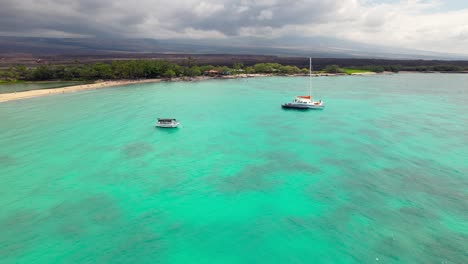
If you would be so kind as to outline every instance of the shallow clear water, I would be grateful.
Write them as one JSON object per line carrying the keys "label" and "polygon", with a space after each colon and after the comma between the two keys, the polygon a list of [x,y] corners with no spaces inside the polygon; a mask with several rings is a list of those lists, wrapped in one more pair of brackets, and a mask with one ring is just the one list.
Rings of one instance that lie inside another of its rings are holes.
{"label": "shallow clear water", "polygon": [[0,84],[0,94],[5,93],[20,92],[32,90],[44,89],[48,89],[76,85],[84,84],[87,82],[73,81],[68,81],[66,82],[24,82],[14,83],[4,84]]}
{"label": "shallow clear water", "polygon": [[[281,109],[280,104],[305,91],[308,83],[305,77],[283,77],[192,82],[144,84],[50,96],[0,104],[0,263],[373,263],[467,263],[468,256],[468,74],[399,74],[374,76],[322,77],[313,79],[314,92],[326,102],[325,111],[294,111]],[[153,128],[156,117],[176,117],[184,126],[178,129],[168,130]]]}

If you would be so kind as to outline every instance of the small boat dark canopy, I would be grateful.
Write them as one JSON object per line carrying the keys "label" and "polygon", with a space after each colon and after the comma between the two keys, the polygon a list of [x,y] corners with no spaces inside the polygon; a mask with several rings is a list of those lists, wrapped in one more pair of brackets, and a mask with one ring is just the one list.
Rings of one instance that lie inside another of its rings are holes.
{"label": "small boat dark canopy", "polygon": [[176,121],[176,119],[170,118],[158,118],[158,121],[161,122],[169,122]]}

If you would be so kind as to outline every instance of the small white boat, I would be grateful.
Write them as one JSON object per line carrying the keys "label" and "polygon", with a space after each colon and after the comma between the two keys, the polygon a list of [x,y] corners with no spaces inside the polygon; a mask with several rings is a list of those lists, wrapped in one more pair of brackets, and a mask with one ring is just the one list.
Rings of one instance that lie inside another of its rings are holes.
{"label": "small white boat", "polygon": [[167,128],[175,128],[179,126],[180,124],[176,119],[170,118],[158,118],[157,122],[155,125],[156,127]]}
{"label": "small white boat", "polygon": [[311,83],[312,69],[312,60],[313,59],[309,58],[310,65],[309,66],[309,95],[306,95],[296,96],[292,102],[285,103],[281,105],[283,109],[284,108],[303,109],[322,109],[324,108],[324,104],[322,100],[316,101],[315,102],[312,98],[312,87]]}

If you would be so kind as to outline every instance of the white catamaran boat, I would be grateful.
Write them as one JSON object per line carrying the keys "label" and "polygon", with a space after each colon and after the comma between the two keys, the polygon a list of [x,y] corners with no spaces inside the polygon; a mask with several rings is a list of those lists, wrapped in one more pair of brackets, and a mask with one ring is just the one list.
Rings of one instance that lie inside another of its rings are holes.
{"label": "white catamaran boat", "polygon": [[167,128],[174,128],[178,127],[180,123],[175,119],[169,118],[158,118],[157,123],[155,125],[156,127]]}
{"label": "white catamaran boat", "polygon": [[315,102],[312,98],[311,82],[312,66],[312,60],[313,59],[309,58],[310,65],[309,66],[309,95],[296,96],[292,102],[282,104],[282,108],[286,108],[305,109],[322,109],[324,108],[324,104],[322,100],[316,101]]}

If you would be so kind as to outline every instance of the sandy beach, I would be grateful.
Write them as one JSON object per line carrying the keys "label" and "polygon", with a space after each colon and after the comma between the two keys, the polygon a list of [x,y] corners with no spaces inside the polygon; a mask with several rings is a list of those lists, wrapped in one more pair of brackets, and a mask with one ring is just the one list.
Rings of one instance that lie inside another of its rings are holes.
{"label": "sandy beach", "polygon": [[160,82],[160,79],[147,79],[145,80],[127,80],[107,81],[103,81],[90,84],[86,84],[73,86],[69,86],[60,88],[42,89],[20,92],[0,94],[0,102],[4,102],[29,98],[50,95],[67,93],[80,91],[87,90],[91,90],[110,87],[139,83]]}
{"label": "sandy beach", "polygon": [[271,76],[271,74],[241,74],[237,75],[214,77],[204,76],[190,77],[186,77],[167,79],[153,79],[131,80],[100,81],[90,84],[86,84],[73,86],[69,86],[60,88],[42,89],[20,92],[0,94],[0,103],[5,102],[30,98],[50,95],[59,94],[82,91],[87,90],[92,90],[111,87],[134,84],[143,83],[152,83],[166,81],[199,81],[213,79],[228,79],[241,78],[264,77]]}
{"label": "sandy beach", "polygon": [[[240,74],[238,75],[233,75],[212,77],[206,76],[186,77],[167,79],[152,79],[130,80],[97,81],[96,83],[64,87],[60,88],[42,89],[20,92],[0,94],[0,103],[5,102],[49,95],[61,94],[88,90],[92,90],[111,87],[142,83],[152,83],[166,81],[170,81],[174,82],[179,81],[200,81],[212,79],[231,79],[242,78],[265,77],[272,76],[272,74]],[[322,73],[320,74],[313,74],[314,77],[325,76],[335,76],[339,74]],[[374,73],[361,73],[357,74],[351,74],[354,75],[361,75],[376,74]],[[303,74],[298,74],[296,75],[289,75],[292,76],[308,76]]]}

